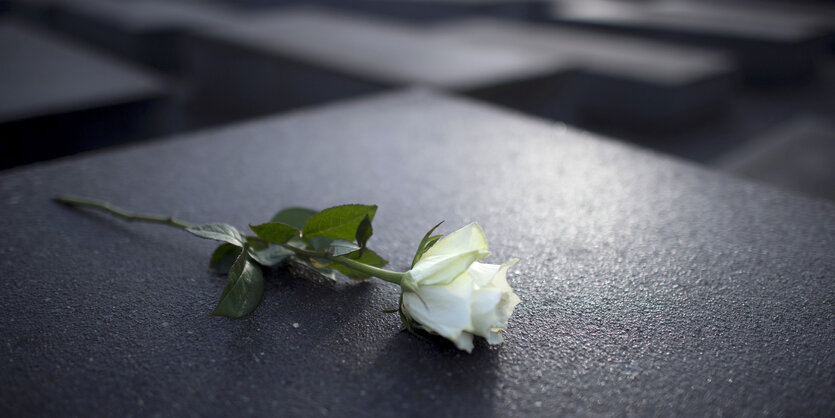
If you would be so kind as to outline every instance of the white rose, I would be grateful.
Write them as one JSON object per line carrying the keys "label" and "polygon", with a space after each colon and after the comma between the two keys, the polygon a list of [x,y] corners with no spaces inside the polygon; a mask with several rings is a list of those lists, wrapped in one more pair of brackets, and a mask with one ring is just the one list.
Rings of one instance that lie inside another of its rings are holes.
{"label": "white rose", "polygon": [[501,331],[507,329],[509,317],[520,300],[506,281],[507,269],[518,261],[514,259],[502,265],[484,264],[475,261],[488,255],[486,239],[480,225],[472,223],[444,237],[422,255],[414,266],[406,275],[402,283],[403,294],[401,310],[406,317],[417,322],[426,330],[449,339],[460,349],[472,352],[474,335],[485,337],[489,344],[502,343]]}

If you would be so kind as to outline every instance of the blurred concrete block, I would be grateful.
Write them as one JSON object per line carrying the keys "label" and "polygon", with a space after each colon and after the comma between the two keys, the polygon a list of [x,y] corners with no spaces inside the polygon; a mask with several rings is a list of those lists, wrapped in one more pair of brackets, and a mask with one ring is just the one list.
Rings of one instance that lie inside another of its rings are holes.
{"label": "blurred concrete block", "polygon": [[154,77],[24,24],[7,19],[0,22],[0,53],[3,58],[0,62],[0,129],[1,147],[0,168],[46,159],[138,138],[153,132],[157,106],[165,95],[163,84]]}
{"label": "blurred concrete block", "polygon": [[58,28],[91,44],[128,59],[165,71],[178,71],[181,67],[180,41],[183,33],[195,30],[223,25],[237,17],[237,13],[230,9],[217,5],[199,2],[150,0],[116,1],[110,0],[61,0],[55,8],[54,17],[55,24]]}
{"label": "blurred concrete block", "polygon": [[715,165],[726,171],[736,175],[777,186],[782,188],[829,199],[835,201],[835,126],[812,118],[804,118],[787,123],[778,127],[774,131],[753,140],[717,161]]}
{"label": "blurred concrete block", "polygon": [[214,104],[223,115],[264,113],[323,102],[399,86],[419,85],[452,91],[500,102],[534,103],[538,95],[549,97],[571,68],[559,59],[529,51],[480,45],[452,37],[430,35],[430,31],[373,18],[320,9],[283,9],[232,25],[192,34],[188,48],[188,76],[195,85],[202,104]]}
{"label": "blurred concrete block", "polygon": [[229,2],[244,8],[261,8],[303,4],[320,6],[368,14],[414,22],[435,22],[451,19],[457,19],[474,16],[489,16],[531,20],[539,20],[548,16],[550,9],[550,1],[546,0],[421,0],[417,1],[401,0],[311,0],[307,1],[293,0],[236,0]]}
{"label": "blurred concrete block", "polygon": [[413,21],[435,21],[467,17],[476,15],[513,18],[518,19],[540,19],[546,15],[549,8],[549,2],[541,0],[428,0],[414,1],[392,0],[354,0],[350,1],[338,0],[324,0],[329,7],[337,7],[395,18]]}
{"label": "blurred concrete block", "polygon": [[732,65],[724,55],[713,51],[697,49],[579,29],[573,29],[485,18],[478,18],[455,22],[435,27],[439,35],[451,38],[462,38],[479,44],[519,50],[560,60],[579,70],[564,92],[583,114],[607,122],[620,122],[647,125],[667,124],[673,125],[702,117],[725,104],[730,95],[734,80]]}
{"label": "blurred concrete block", "polygon": [[589,0],[577,1],[570,0],[557,3],[555,10],[555,19],[560,22],[701,45],[722,48],[733,53],[747,79],[757,82],[795,81],[805,79],[812,75],[821,56],[825,54],[828,40],[827,25],[832,25],[830,16],[802,16],[781,12],[759,13],[759,3],[746,7],[700,2],[625,3],[608,0]]}
{"label": "blurred concrete block", "polygon": [[17,16],[24,17],[38,22],[44,24],[48,23],[55,5],[60,0],[11,0],[4,2],[0,2],[0,4],[6,3],[5,10]]}

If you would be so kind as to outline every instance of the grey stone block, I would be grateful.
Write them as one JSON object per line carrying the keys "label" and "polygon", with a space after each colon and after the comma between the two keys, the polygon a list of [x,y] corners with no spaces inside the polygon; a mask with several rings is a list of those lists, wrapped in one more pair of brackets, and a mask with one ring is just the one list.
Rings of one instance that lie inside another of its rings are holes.
{"label": "grey stone block", "polygon": [[758,138],[754,138],[714,163],[718,167],[736,175],[802,193],[835,200],[835,125],[811,118],[803,118],[786,123],[765,134]]}
{"label": "grey stone block", "polygon": [[477,15],[532,20],[539,20],[548,15],[549,2],[540,0],[432,0],[412,1],[390,0],[358,0],[354,1],[326,0],[320,2],[332,7],[337,7],[411,21],[426,22],[434,22]]}
{"label": "grey stone block", "polygon": [[182,1],[144,0],[123,1],[103,0],[55,0],[54,23],[59,29],[91,44],[128,59],[167,72],[179,72],[182,67],[182,58],[181,43],[183,34],[191,31],[223,25],[236,19],[241,14],[225,7],[206,3]]}
{"label": "grey stone block", "polygon": [[419,23],[437,22],[449,19],[456,19],[472,16],[489,16],[533,20],[540,20],[549,15],[550,2],[546,0],[427,0],[413,1],[391,0],[353,0],[349,1],[335,0],[313,0],[309,1],[291,0],[236,0],[230,3],[242,8],[267,8],[303,4],[320,6],[370,14],[407,21]]}
{"label": "grey stone block", "polygon": [[[565,97],[584,114],[606,122],[617,122],[641,125],[675,125],[701,118],[726,104],[734,84],[732,63],[723,55],[716,52],[590,31],[484,18],[452,22],[435,28],[438,35],[453,38],[462,38],[483,45],[498,46],[552,57],[565,63],[566,68],[575,68],[577,72],[560,95]],[[547,113],[547,109],[540,109],[539,114]]]}
{"label": "grey stone block", "polygon": [[4,3],[7,3],[6,10],[10,13],[22,17],[36,21],[40,23],[48,23],[51,17],[51,13],[54,5],[58,0],[10,0]]}
{"label": "grey stone block", "polygon": [[4,58],[0,69],[0,135],[3,149],[0,168],[62,155],[138,138],[153,133],[161,111],[158,106],[165,97],[165,85],[158,78],[35,28],[12,20],[2,20],[0,24],[0,52]]}
{"label": "grey stone block", "polygon": [[366,16],[348,14],[342,11],[310,8],[286,8],[272,11],[219,28],[194,33],[189,36],[188,57],[188,76],[193,82],[201,104],[214,106],[219,117],[273,112],[402,86],[419,85],[443,89],[501,102],[533,103],[537,95],[551,96],[570,71],[560,59],[528,51],[480,45],[451,37],[432,35],[431,30]]}
{"label": "grey stone block", "polygon": [[[605,139],[467,101],[413,91],[361,100],[181,137],[165,142],[84,156],[0,175],[3,284],[0,342],[2,348],[0,404],[7,415],[240,415],[420,416],[719,415],[833,415],[835,411],[835,325],[831,302],[835,293],[835,205],[738,180]],[[223,220],[239,226],[268,219],[279,208],[293,204],[320,208],[349,201],[380,204],[371,243],[399,271],[408,267],[416,244],[427,228],[444,218],[443,233],[474,220],[485,228],[492,253],[487,262],[521,258],[508,277],[521,299],[502,346],[490,347],[480,340],[470,356],[445,343],[425,342],[401,331],[398,316],[379,312],[397,303],[397,286],[374,280],[361,284],[342,279],[332,287],[314,284],[279,269],[268,273],[264,303],[253,315],[238,321],[207,317],[226,281],[205,271],[213,243],[157,225],[126,224],[107,216],[64,208],[49,201],[58,192],[98,197],[139,211],[171,214],[195,222]]]}
{"label": "grey stone block", "polygon": [[831,21],[824,24],[831,16],[799,17],[786,13],[759,13],[763,5],[737,6],[705,2],[660,2],[641,4],[616,3],[608,0],[593,0],[578,2],[570,1],[559,2],[554,15],[557,22],[566,23],[707,46],[721,48],[733,53],[747,79],[753,82],[789,82],[805,80],[815,73],[817,65],[826,52],[832,27]]}

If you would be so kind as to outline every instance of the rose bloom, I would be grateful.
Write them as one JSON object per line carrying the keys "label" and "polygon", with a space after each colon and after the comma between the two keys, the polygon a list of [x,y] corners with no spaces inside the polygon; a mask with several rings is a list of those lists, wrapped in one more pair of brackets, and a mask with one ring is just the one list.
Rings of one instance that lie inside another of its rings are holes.
{"label": "rose bloom", "polygon": [[507,270],[519,260],[513,259],[502,265],[487,264],[476,262],[489,254],[484,233],[478,223],[472,223],[439,240],[421,256],[405,277],[402,284],[403,294],[401,310],[406,317],[419,323],[422,328],[451,340],[459,349],[471,352],[473,348],[473,335],[483,336],[490,344],[500,344],[503,340],[501,333],[508,325],[508,319],[520,300],[506,281]]}

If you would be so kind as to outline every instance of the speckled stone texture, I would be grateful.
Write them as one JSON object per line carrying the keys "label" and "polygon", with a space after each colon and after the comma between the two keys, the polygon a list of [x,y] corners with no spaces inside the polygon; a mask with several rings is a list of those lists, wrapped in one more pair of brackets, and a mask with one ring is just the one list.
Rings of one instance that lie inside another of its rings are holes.
{"label": "speckled stone texture", "polygon": [[[288,415],[369,416],[594,416],[756,415],[827,416],[835,415],[835,205],[745,182],[587,134],[471,102],[420,91],[408,91],[332,105],[144,145],[63,160],[0,174],[0,213],[3,310],[0,319],[2,349],[0,407],[6,416],[265,416]],[[407,269],[416,244],[427,229],[444,218],[443,233],[476,219],[485,229],[492,252],[489,263],[521,258],[508,277],[521,299],[503,345],[491,347],[480,340],[469,356],[448,343],[426,342],[401,331],[398,316],[380,312],[396,304],[398,288],[383,282],[316,284],[279,270],[268,273],[264,302],[254,314],[240,321],[208,317],[225,283],[205,268],[214,244],[163,226],[126,223],[106,216],[59,206],[48,199],[59,192],[102,198],[135,210],[171,214],[194,222],[227,221],[240,227],[267,220],[281,206],[300,205],[320,208],[349,201],[380,204],[370,244],[398,269]]]}

